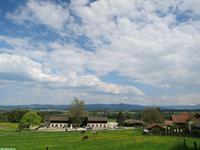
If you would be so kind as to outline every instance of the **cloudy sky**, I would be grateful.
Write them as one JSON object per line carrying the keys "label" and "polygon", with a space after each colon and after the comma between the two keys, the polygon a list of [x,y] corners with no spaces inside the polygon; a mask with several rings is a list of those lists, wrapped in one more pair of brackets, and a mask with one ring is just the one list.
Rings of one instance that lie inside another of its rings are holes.
{"label": "cloudy sky", "polygon": [[55,1],[39,0],[5,0],[0,2],[0,104],[33,104],[37,103],[42,104],[68,104],[75,97],[85,100],[86,103],[123,103],[151,105],[192,104],[200,104],[200,0],[100,0],[96,1],[92,0],[77,0],[69,1],[59,0]]}

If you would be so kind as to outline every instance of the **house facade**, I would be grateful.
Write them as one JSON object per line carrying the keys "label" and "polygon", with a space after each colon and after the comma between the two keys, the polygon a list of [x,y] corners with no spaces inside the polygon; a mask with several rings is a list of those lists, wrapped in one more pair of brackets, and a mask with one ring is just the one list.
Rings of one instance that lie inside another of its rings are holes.
{"label": "house facade", "polygon": [[[71,118],[62,116],[53,116],[48,119],[46,123],[47,127],[47,128],[52,129],[72,129],[74,127],[80,127],[80,124],[79,126],[75,125],[71,122]],[[85,123],[84,128],[85,126],[89,129],[97,130],[100,129],[106,129],[108,128],[108,124],[107,117],[88,117],[84,118],[85,122],[84,120]]]}
{"label": "house facade", "polygon": [[87,128],[90,128],[95,130],[100,129],[107,129],[108,128],[108,124],[107,117],[88,117],[87,120]]}
{"label": "house facade", "polygon": [[66,128],[70,126],[70,122],[68,117],[64,117],[58,116],[60,117],[50,117],[48,120],[48,126],[46,127],[51,128]]}

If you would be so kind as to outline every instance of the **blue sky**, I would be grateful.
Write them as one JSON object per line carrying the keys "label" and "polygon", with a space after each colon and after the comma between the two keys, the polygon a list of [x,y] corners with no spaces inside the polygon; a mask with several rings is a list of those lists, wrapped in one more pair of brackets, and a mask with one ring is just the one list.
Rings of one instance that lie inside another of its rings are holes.
{"label": "blue sky", "polygon": [[83,100],[87,103],[124,103],[148,105],[200,104],[200,10],[200,0],[167,0],[163,1],[159,0],[144,0],[140,1],[132,0],[107,0],[91,1],[87,0],[73,1],[69,1],[59,0],[55,1],[39,0],[10,0],[6,1],[0,1],[0,104],[33,104],[37,103],[42,104],[68,104],[76,97]]}

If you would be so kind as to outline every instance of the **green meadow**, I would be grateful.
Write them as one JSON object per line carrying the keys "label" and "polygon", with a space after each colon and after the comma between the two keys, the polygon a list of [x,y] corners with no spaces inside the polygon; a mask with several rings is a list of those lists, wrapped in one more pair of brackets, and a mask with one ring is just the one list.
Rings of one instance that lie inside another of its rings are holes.
{"label": "green meadow", "polygon": [[[97,135],[90,131],[85,132],[87,133],[73,132],[48,132],[30,131],[26,131],[18,132],[14,129],[18,126],[15,124],[8,124],[4,123],[4,124],[0,123],[0,148],[16,148],[16,150],[46,150],[48,145],[48,150],[180,150],[184,150],[183,144],[184,138],[186,141],[186,149],[190,150],[194,149],[193,142],[197,141],[198,150],[200,147],[200,139],[194,138],[189,138],[170,136],[146,136],[142,135],[141,130],[122,130],[108,131],[109,130],[102,131],[98,131]],[[83,136],[87,136],[90,138],[86,140],[82,140]]]}

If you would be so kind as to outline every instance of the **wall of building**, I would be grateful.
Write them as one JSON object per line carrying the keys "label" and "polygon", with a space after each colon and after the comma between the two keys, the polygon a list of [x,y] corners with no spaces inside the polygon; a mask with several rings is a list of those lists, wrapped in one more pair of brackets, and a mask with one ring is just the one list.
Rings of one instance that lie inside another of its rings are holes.
{"label": "wall of building", "polygon": [[66,123],[51,123],[50,122],[49,127],[54,128],[64,128],[68,126],[68,124]]}
{"label": "wall of building", "polygon": [[88,122],[87,127],[92,128],[107,128],[108,124],[107,126],[107,123],[89,123]]}

